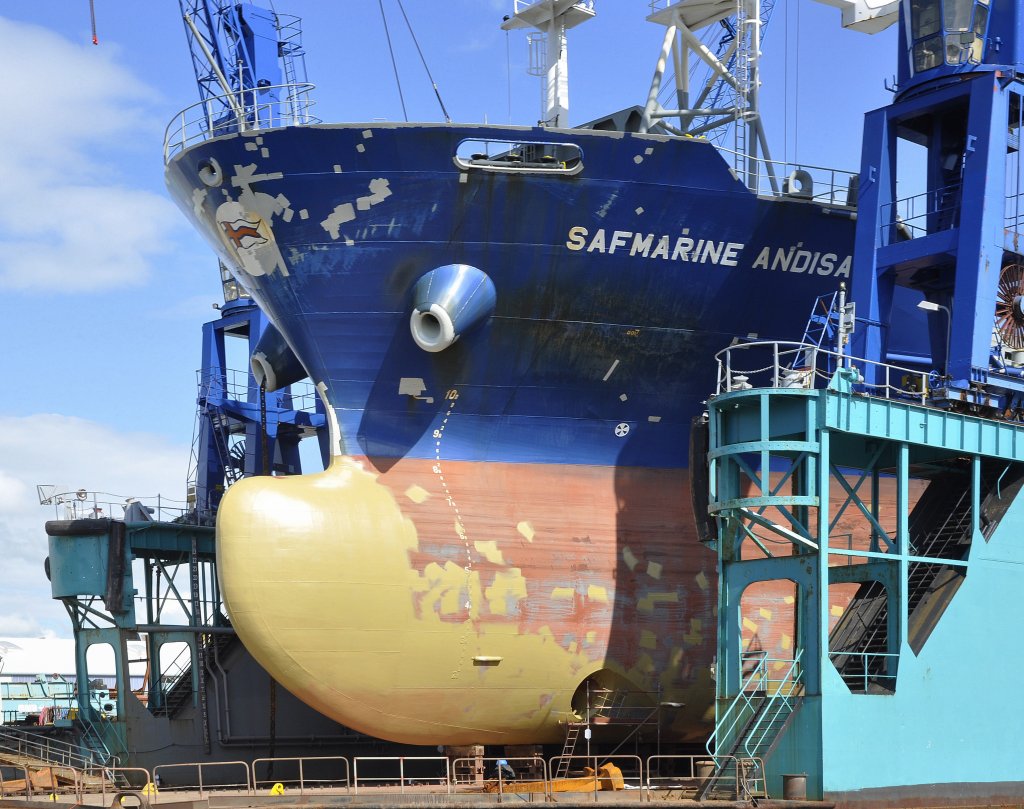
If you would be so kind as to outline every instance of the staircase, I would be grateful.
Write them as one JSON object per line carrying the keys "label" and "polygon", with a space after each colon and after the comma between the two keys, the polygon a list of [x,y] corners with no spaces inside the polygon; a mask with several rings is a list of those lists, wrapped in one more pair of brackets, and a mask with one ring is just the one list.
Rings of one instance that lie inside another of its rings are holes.
{"label": "staircase", "polygon": [[764,774],[762,764],[796,708],[803,691],[799,652],[786,669],[773,676],[769,665],[780,662],[758,654],[753,670],[746,678],[737,696],[718,721],[706,747],[715,762],[715,768],[698,789],[696,800],[718,799],[729,800],[755,797],[764,792]]}
{"label": "staircase", "polygon": [[104,771],[101,759],[97,758],[89,747],[77,745],[25,730],[0,729],[0,766],[8,766],[23,770],[26,775],[43,770],[51,770],[55,778],[71,783],[80,783],[84,789],[99,788],[105,780],[111,782],[111,774]]}
{"label": "staircase", "polygon": [[[790,371],[798,372],[819,367],[816,356],[816,349],[835,351],[839,335],[841,316],[838,305],[839,301],[839,292],[833,292],[819,296],[813,305],[801,342],[805,346],[812,347],[799,352]],[[835,370],[833,356],[827,354],[821,367],[826,376],[830,376]]]}
{"label": "staircase", "polygon": [[[934,558],[936,562],[915,562],[908,566],[908,610],[911,617],[909,643],[918,653],[935,624],[935,620],[923,620],[925,610],[918,614],[918,608],[931,602],[932,609],[926,612],[935,615],[935,594],[941,594],[944,607],[955,592],[964,574],[961,568],[940,564],[943,559],[962,560],[969,550],[971,541],[971,489],[965,469],[945,471],[932,480],[910,515],[909,524],[911,551],[914,555]],[[887,590],[880,582],[866,582],[861,585],[842,618],[833,630],[830,639],[831,657],[836,668],[851,691],[862,693],[891,693],[895,684],[895,671],[889,662],[896,659],[890,649]]]}
{"label": "staircase", "polygon": [[[156,716],[176,717],[187,706],[192,704],[193,690],[193,671],[196,665],[195,660],[177,675],[165,692],[162,705],[152,707],[152,713]],[[207,636],[205,655],[207,661],[221,658],[231,647],[238,637],[232,633],[216,633]],[[201,643],[205,642],[200,638]]]}

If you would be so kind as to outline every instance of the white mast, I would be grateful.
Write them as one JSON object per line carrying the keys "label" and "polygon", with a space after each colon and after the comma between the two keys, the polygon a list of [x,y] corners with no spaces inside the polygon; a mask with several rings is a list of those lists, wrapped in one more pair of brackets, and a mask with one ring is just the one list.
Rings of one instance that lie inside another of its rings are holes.
{"label": "white mast", "polygon": [[568,119],[569,99],[567,45],[566,31],[594,17],[593,0],[582,2],[575,0],[514,0],[514,14],[503,22],[502,30],[530,28],[540,32],[546,40],[545,62],[542,69],[536,72],[545,77],[545,89],[541,124],[550,127],[565,127],[569,125]]}

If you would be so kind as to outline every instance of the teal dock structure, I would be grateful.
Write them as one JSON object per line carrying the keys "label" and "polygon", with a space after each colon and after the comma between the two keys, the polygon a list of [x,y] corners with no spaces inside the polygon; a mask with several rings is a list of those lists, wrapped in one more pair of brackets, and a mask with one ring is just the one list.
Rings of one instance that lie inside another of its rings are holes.
{"label": "teal dock structure", "polygon": [[[235,282],[222,271],[225,299],[219,318],[204,324],[195,431],[186,501],[115,499],[83,490],[53,494],[44,502],[54,505],[60,518],[46,522],[51,597],[62,602],[71,620],[76,654],[76,690],[73,730],[96,764],[144,767],[181,761],[236,759],[239,749],[288,751],[315,738],[318,744],[349,742],[351,734],[278,689],[238,641],[220,595],[214,529],[217,508],[225,490],[244,475],[302,473],[299,442],[315,437],[321,448],[327,445],[324,408],[275,330],[253,301],[239,294]],[[90,697],[89,649],[106,643],[114,651],[116,711],[101,711]],[[144,641],[145,655],[130,661],[129,642]],[[133,687],[132,664],[147,674],[143,688]],[[242,355],[246,369],[232,369],[232,360]]]}
{"label": "teal dock structure", "polygon": [[[978,805],[1024,795],[1024,760],[1017,745],[1020,655],[1018,603],[1024,581],[1024,426],[928,406],[925,373],[841,356],[810,345],[755,342],[721,351],[718,391],[708,402],[709,513],[720,573],[716,722],[710,750],[720,764],[705,793],[728,766],[741,767],[773,797],[781,797],[787,777],[806,777],[807,796],[848,805],[905,806],[932,799]],[[792,615],[772,614],[794,638],[790,659],[771,659],[744,646],[742,620],[758,606],[742,599],[749,587],[766,581],[793,586]]]}

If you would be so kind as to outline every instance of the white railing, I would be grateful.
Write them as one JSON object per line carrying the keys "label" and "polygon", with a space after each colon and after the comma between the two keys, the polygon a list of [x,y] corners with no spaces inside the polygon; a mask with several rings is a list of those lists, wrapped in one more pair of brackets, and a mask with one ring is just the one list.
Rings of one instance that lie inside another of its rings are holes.
{"label": "white railing", "polygon": [[857,179],[860,173],[840,169],[797,163],[751,158],[728,148],[718,147],[719,152],[731,155],[737,160],[742,159],[747,162],[735,164],[745,166],[746,170],[737,172],[751,191],[764,196],[779,196],[801,199],[806,199],[825,204],[854,207],[856,203]]}
{"label": "white railing", "polygon": [[53,506],[56,518],[65,520],[110,518],[119,519],[132,518],[135,507],[140,508],[155,521],[169,521],[183,516],[189,509],[186,501],[172,499],[159,494],[150,496],[131,497],[107,492],[91,491],[85,489],[65,490],[58,485],[40,484],[37,489],[40,505]]}
{"label": "white railing", "polygon": [[929,387],[929,372],[848,356],[807,343],[776,341],[758,341],[731,346],[717,353],[717,394],[756,388],[812,389],[826,387],[838,369],[848,374],[853,388],[856,392],[887,399],[913,400],[926,404]]}
{"label": "white railing", "polygon": [[[164,140],[164,162],[195,143],[223,135],[265,129],[313,124],[321,122],[310,113],[315,102],[309,96],[315,85],[300,83],[247,89],[241,92],[212,97],[184,109],[166,126]],[[271,95],[281,96],[275,100]]]}

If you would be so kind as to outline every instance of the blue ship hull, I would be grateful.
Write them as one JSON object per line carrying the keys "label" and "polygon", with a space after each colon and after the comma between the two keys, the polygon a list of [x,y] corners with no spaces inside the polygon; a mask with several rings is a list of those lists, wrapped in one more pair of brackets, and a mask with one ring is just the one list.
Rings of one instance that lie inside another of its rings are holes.
{"label": "blue ship hull", "polygon": [[[678,467],[684,464],[689,424],[714,381],[712,354],[735,338],[798,339],[814,298],[848,279],[853,229],[850,211],[794,199],[760,199],[745,188],[710,143],[614,133],[457,127],[355,125],[265,131],[256,136],[225,137],[188,151],[170,165],[168,175],[175,197],[230,266],[239,267],[238,252],[215,215],[224,193],[273,198],[272,230],[286,269],[241,277],[315,380],[326,384],[348,451],[375,458],[432,457],[443,392],[458,385],[461,429],[446,436],[446,451],[460,460]],[[477,267],[493,279],[497,292],[494,316],[445,352],[434,355],[417,348],[408,331],[412,288],[419,277],[436,267],[458,263]],[[583,170],[573,177],[461,171],[452,160],[460,141],[468,137],[517,142],[527,139],[578,144],[583,154]],[[223,188],[208,188],[198,181],[199,167],[212,157],[227,176]],[[338,206],[354,205],[354,218],[337,226],[325,223]],[[357,209],[380,179],[386,181],[386,198]],[[402,378],[424,381],[418,396],[398,396]],[[630,427],[627,437],[615,433],[622,422]],[[206,196],[195,209],[194,190]],[[686,238],[695,244],[683,259]]]}
{"label": "blue ship hull", "polygon": [[[681,705],[660,729],[667,739],[703,739],[713,719],[715,559],[696,539],[686,468],[690,423],[715,383],[714,353],[735,339],[799,339],[814,300],[849,278],[853,239],[852,208],[792,197],[760,198],[746,188],[711,144],[700,140],[590,131],[379,124],[286,128],[219,137],[186,150],[169,161],[166,180],[178,203],[275,324],[329,405],[335,463],[321,477],[248,479],[232,486],[221,505],[217,533],[224,593],[235,627],[256,659],[295,694],[347,726],[397,741],[431,744],[550,742],[564,737],[566,723],[591,714],[591,692],[613,690],[647,714],[665,701]],[[492,311],[440,352],[421,349],[410,332],[418,282],[433,271],[454,266],[493,287]],[[534,166],[462,156],[465,142],[542,143],[582,158]]]}

